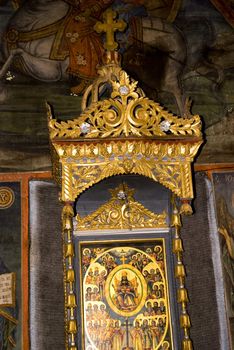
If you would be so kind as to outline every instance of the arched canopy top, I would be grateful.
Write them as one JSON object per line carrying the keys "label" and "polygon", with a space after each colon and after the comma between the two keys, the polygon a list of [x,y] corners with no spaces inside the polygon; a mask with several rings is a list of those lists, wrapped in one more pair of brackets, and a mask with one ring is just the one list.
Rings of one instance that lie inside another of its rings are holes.
{"label": "arched canopy top", "polygon": [[[202,142],[201,121],[198,115],[193,116],[187,110],[187,116],[182,118],[167,111],[157,103],[147,98],[137,82],[130,78],[126,72],[120,68],[117,51],[107,51],[106,56],[106,64],[98,69],[99,76],[87,89],[83,96],[81,115],[71,120],[60,122],[53,117],[51,107],[47,103],[49,133],[54,157],[53,156],[54,175],[62,187],[62,201],[74,201],[79,194],[96,183],[110,176],[122,174],[136,174],[143,175],[157,181],[168,188],[178,196],[184,199],[193,199],[193,191],[191,171],[191,164]],[[103,91],[109,92],[109,96],[104,99],[102,95]]]}

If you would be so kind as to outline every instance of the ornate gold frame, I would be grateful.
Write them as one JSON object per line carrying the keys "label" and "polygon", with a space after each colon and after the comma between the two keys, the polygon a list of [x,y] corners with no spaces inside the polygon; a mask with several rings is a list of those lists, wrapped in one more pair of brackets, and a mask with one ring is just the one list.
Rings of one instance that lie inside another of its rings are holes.
{"label": "ornate gold frame", "polygon": [[[82,103],[82,112],[80,116],[74,119],[60,122],[54,118],[51,107],[47,103],[48,122],[52,152],[54,177],[61,186],[61,200],[65,203],[62,215],[63,225],[64,253],[64,278],[66,334],[66,349],[76,350],[75,336],[77,331],[77,326],[74,314],[76,307],[76,301],[74,291],[75,275],[73,266],[74,250],[72,241],[73,219],[74,215],[72,205],[78,196],[87,189],[102,180],[114,175],[127,174],[136,174],[148,177],[168,188],[183,201],[179,213],[191,214],[191,208],[189,202],[193,197],[193,190],[191,165],[202,143],[201,122],[199,115],[192,116],[189,111],[184,118],[175,116],[164,109],[157,103],[148,99],[135,81],[129,77],[127,73],[120,68],[118,55],[116,51],[107,51],[105,63],[98,71],[99,77],[88,87],[83,96]],[[174,251],[177,257],[176,275],[180,283],[178,295],[178,302],[182,304],[181,315],[181,326],[184,330],[183,350],[193,349],[189,334],[190,321],[186,310],[187,292],[184,286],[184,268],[182,262],[182,245],[179,235],[180,222],[178,210],[175,205],[172,223],[175,229]],[[118,28],[117,21],[113,21],[116,15],[113,11],[108,10],[108,22],[110,26],[99,27],[110,33]],[[109,35],[108,49],[111,50],[116,47],[113,36]],[[101,93],[106,87],[111,90],[109,97],[103,99]],[[96,226],[89,229],[97,229]]]}

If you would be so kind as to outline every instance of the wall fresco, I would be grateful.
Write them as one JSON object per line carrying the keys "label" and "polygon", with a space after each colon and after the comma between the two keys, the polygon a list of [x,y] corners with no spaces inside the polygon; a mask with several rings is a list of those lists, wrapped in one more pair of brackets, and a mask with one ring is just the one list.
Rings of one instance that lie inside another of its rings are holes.
{"label": "wall fresco", "polygon": [[62,0],[50,1],[16,1],[0,1],[0,138],[1,171],[28,170],[43,170],[51,168],[45,105],[45,100],[50,101],[54,106],[56,114],[59,118],[67,119],[79,115],[80,110],[81,94],[95,75],[96,64],[101,64],[102,48],[102,38],[93,29],[94,23],[101,18],[103,11],[110,5],[116,9],[121,17],[128,22],[127,32],[117,35],[123,57],[123,66],[132,76],[138,80],[148,96],[155,99],[174,113],[183,114],[185,101],[190,96],[193,101],[192,112],[200,114],[204,120],[207,142],[198,158],[198,162],[233,162],[233,97],[231,93],[233,89],[233,25],[229,15],[233,11],[229,2],[223,4],[223,0],[183,0],[152,1],[148,0],[102,0],[97,3],[93,0],[85,1]]}
{"label": "wall fresco", "polygon": [[218,173],[213,173],[213,179],[215,195],[216,207],[216,212],[218,225],[218,229],[220,241],[221,257],[223,268],[224,281],[225,285],[225,290],[226,310],[232,344],[234,347],[234,172],[222,172]]}
{"label": "wall fresco", "polygon": [[21,334],[22,326],[21,322],[22,310],[21,272],[21,213],[20,182],[0,182],[0,220],[1,224],[0,245],[0,292],[1,296],[0,301],[0,350],[13,349],[20,350],[22,345],[22,336]]}

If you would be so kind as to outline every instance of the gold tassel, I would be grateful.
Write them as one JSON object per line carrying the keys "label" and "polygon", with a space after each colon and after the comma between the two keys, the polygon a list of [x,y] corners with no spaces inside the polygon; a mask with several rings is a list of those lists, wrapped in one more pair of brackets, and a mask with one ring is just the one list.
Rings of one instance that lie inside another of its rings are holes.
{"label": "gold tassel", "polygon": [[182,252],[183,250],[182,244],[182,240],[180,238],[176,238],[174,239],[173,240],[173,253],[175,253]]}
{"label": "gold tassel", "polygon": [[175,276],[176,278],[185,277],[185,269],[183,264],[179,264],[175,266]]}
{"label": "gold tassel", "polygon": [[177,227],[175,226],[180,227],[181,227],[181,222],[179,213],[177,214],[173,214],[172,217],[172,224],[171,222],[172,227]]}
{"label": "gold tassel", "polygon": [[76,303],[76,299],[74,294],[68,294],[67,301],[67,307],[69,308],[73,308],[77,306]]}
{"label": "gold tassel", "polygon": [[193,348],[192,341],[189,339],[184,339],[182,343],[182,350],[193,350]]}
{"label": "gold tassel", "polygon": [[75,274],[73,269],[68,269],[66,273],[66,281],[69,282],[74,282],[75,278]]}
{"label": "gold tassel", "polygon": [[76,334],[77,330],[77,325],[75,320],[72,320],[68,321],[68,333],[71,333]]}
{"label": "gold tassel", "polygon": [[63,220],[63,230],[71,230],[72,228],[72,221],[70,217],[64,217]]}
{"label": "gold tassel", "polygon": [[189,314],[183,314],[181,315],[180,316],[180,324],[181,328],[190,328],[191,326],[190,319],[188,315]]}
{"label": "gold tassel", "polygon": [[62,213],[62,218],[63,230],[72,230],[72,219],[74,215],[74,212],[72,206],[70,204],[66,204],[63,208]]}
{"label": "gold tassel", "polygon": [[181,205],[180,210],[180,214],[183,214],[188,216],[193,214],[193,210],[191,206],[188,202],[185,202]]}
{"label": "gold tassel", "polygon": [[70,257],[69,256],[71,257],[74,256],[74,252],[73,245],[72,243],[68,243],[66,246],[66,257]]}
{"label": "gold tassel", "polygon": [[188,298],[187,290],[185,288],[182,288],[178,289],[177,293],[177,297],[178,303],[187,303],[189,301]]}

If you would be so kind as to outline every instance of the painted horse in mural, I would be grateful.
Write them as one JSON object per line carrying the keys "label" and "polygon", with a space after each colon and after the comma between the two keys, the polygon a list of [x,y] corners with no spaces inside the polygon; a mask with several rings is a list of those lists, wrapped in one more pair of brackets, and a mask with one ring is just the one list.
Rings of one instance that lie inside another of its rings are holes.
{"label": "painted horse in mural", "polygon": [[[101,38],[93,29],[95,22],[100,19],[103,11],[114,2],[110,0],[101,0],[97,2],[93,0],[80,1],[80,6],[74,5],[77,1],[71,0],[26,0],[9,21],[3,44],[4,63],[0,71],[0,81],[12,65],[25,74],[41,81],[52,82],[69,79],[69,74],[78,77],[82,81],[89,81],[95,77],[96,67],[99,62],[103,52]],[[184,40],[179,30],[171,23],[150,13],[150,16],[137,18],[141,28],[141,39],[144,44],[166,54],[166,58],[163,79],[159,88],[174,95],[180,113],[183,113],[183,105],[182,90],[180,86],[180,77],[186,56],[186,48]],[[132,67],[139,71],[138,63],[132,60]],[[151,79],[158,79],[151,74]],[[125,4],[133,2],[125,0]],[[126,47],[126,55],[130,47]],[[147,65],[143,68],[147,71]]]}

